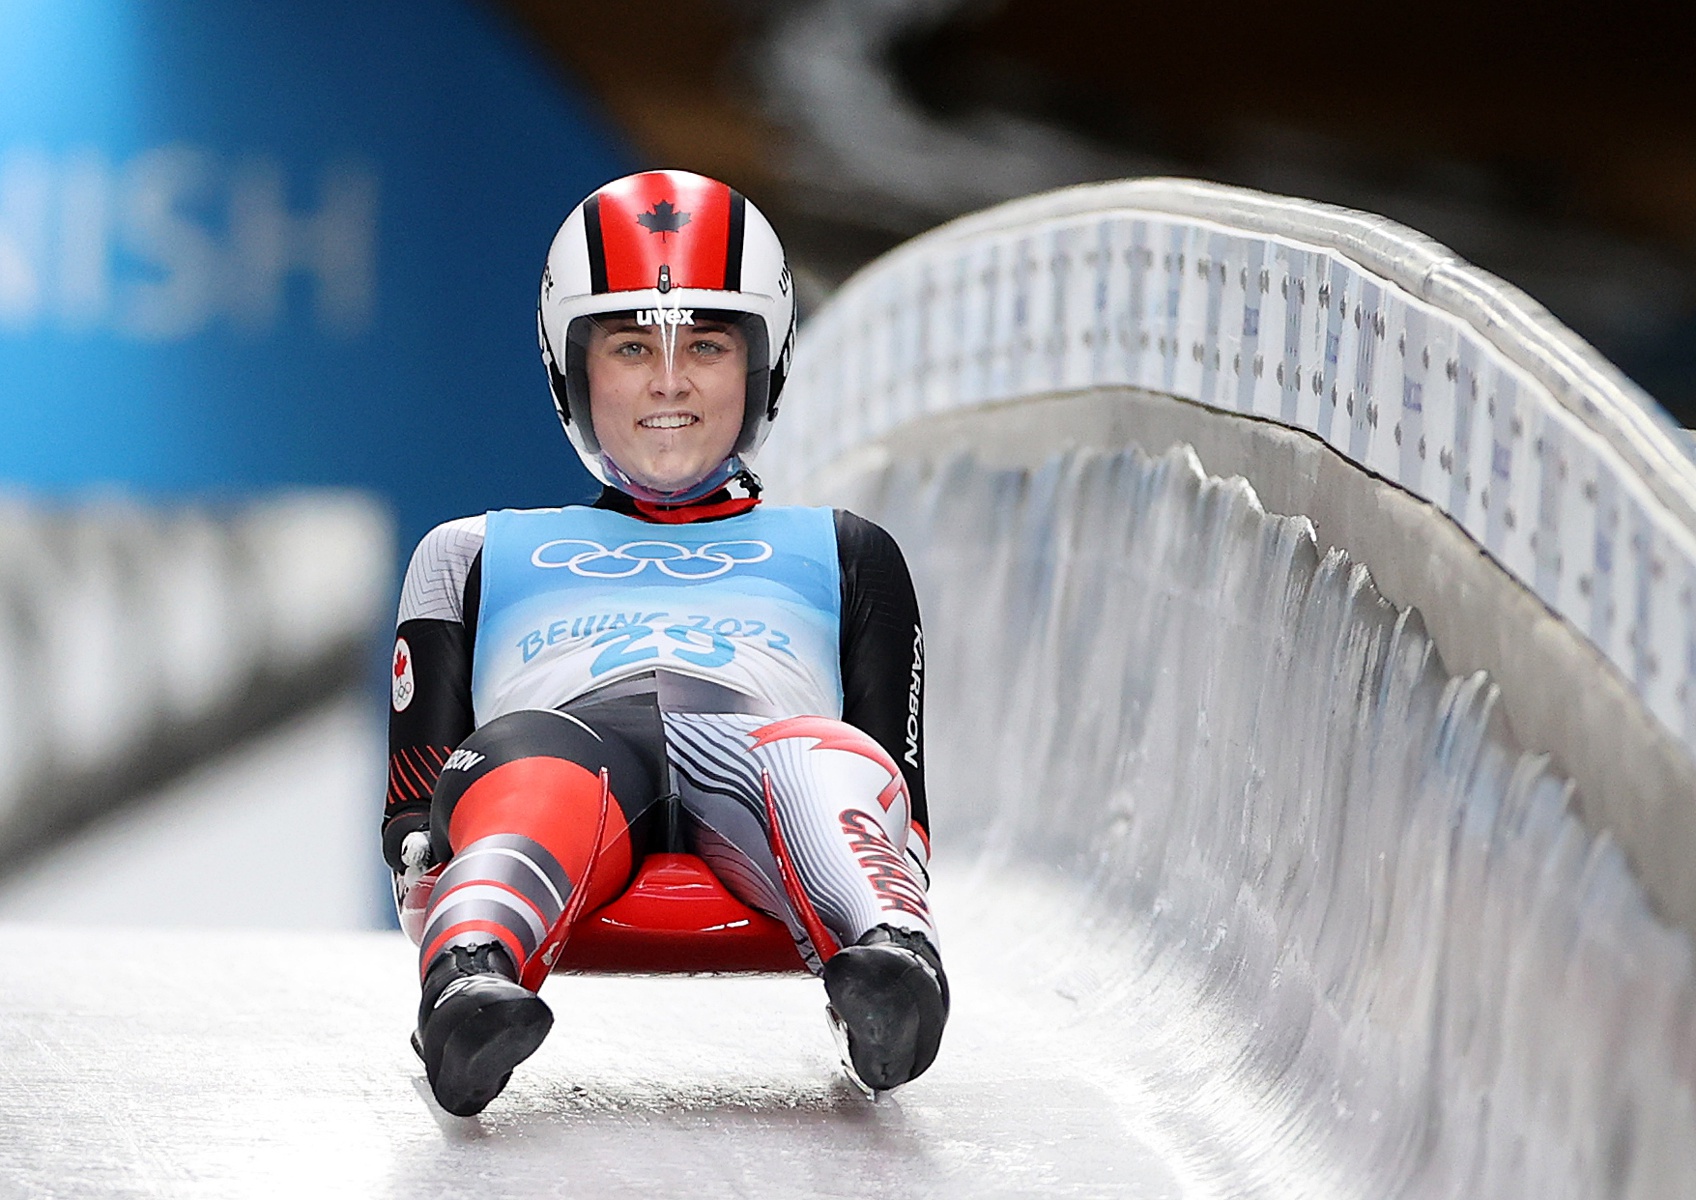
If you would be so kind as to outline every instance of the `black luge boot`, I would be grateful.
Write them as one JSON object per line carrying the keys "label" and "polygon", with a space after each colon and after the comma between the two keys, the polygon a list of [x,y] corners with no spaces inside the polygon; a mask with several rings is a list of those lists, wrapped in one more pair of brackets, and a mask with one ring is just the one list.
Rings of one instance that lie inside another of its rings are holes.
{"label": "black luge boot", "polygon": [[883,1091],[904,1084],[924,1072],[936,1057],[949,1008],[948,985],[936,950],[922,934],[880,925],[831,957],[822,972],[832,1018],[845,1038],[849,1068],[866,1088]]}
{"label": "black luge boot", "polygon": [[470,947],[455,946],[443,953],[427,971],[413,1045],[425,1064],[428,1079],[440,1107],[456,1116],[471,1116],[483,1110],[504,1088],[514,1068],[538,1048],[553,1024],[552,1012],[540,998],[514,981],[518,973],[503,946],[493,943]]}

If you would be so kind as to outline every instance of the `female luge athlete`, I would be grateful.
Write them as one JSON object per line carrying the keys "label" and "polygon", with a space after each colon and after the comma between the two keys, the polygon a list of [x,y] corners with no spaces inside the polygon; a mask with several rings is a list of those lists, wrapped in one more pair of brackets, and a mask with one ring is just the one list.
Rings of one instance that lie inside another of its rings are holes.
{"label": "female luge athlete", "polygon": [[926,897],[928,851],[922,765],[922,634],[910,577],[897,545],[882,529],[843,510],[759,507],[759,484],[746,466],[775,418],[795,335],[791,280],[777,236],[756,208],[723,184],[685,172],[650,172],[611,182],[578,205],[555,236],[542,280],[538,330],[556,407],[572,444],[604,489],[593,505],[490,513],[437,526],[416,549],[403,586],[395,651],[384,856],[405,881],[444,861],[425,914],[420,958],[423,992],[415,1041],[438,1102],[460,1116],[481,1111],[548,1033],[553,1015],[536,993],[570,927],[623,892],[653,839],[680,821],[686,841],[742,903],[783,920],[824,989],[854,1074],[871,1089],[894,1088],[923,1072],[936,1056],[949,999]]}

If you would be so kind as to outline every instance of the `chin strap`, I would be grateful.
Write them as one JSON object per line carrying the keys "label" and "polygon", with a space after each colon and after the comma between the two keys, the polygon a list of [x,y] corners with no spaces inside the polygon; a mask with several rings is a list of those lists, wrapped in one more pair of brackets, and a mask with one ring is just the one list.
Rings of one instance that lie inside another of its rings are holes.
{"label": "chin strap", "polygon": [[682,506],[668,507],[633,499],[632,503],[637,513],[644,518],[657,523],[672,524],[681,524],[739,515],[752,509],[760,502],[757,496],[747,497],[735,497],[714,501],[701,501]]}
{"label": "chin strap", "polygon": [[635,514],[655,523],[679,524],[730,517],[750,511],[760,502],[762,485],[753,472],[744,467],[723,486],[708,495],[682,503],[664,504],[624,494]]}
{"label": "chin strap", "polygon": [[[635,500],[657,505],[674,506],[688,504],[717,494],[744,477],[755,478],[736,455],[730,456],[689,487],[675,492],[657,491],[635,481],[604,450],[599,457],[600,467],[608,484]],[[758,494],[759,487],[756,478],[753,493]]]}

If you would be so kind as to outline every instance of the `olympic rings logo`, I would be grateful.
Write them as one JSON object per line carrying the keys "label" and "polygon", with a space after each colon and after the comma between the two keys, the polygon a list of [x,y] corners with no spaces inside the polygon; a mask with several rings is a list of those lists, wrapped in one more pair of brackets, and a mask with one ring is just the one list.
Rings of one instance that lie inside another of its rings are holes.
{"label": "olympic rings logo", "polygon": [[720,541],[692,548],[668,542],[651,540],[627,542],[613,550],[589,539],[559,539],[540,544],[531,555],[532,565],[545,569],[567,569],[580,577],[600,579],[628,578],[643,573],[650,565],[666,576],[682,580],[704,580],[724,575],[737,566],[754,564],[769,559],[774,551],[767,542],[756,540]]}

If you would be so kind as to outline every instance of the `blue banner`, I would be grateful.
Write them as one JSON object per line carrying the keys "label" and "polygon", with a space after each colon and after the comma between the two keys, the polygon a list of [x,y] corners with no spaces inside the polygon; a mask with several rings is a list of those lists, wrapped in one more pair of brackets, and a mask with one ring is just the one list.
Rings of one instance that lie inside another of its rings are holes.
{"label": "blue banner", "polygon": [[293,484],[365,486],[390,498],[408,542],[437,520],[488,508],[561,503],[591,490],[554,417],[534,341],[534,297],[548,242],[565,213],[590,189],[634,166],[623,143],[500,17],[466,0],[290,0],[0,0],[0,483],[55,491],[108,483],[160,494],[208,494]]}

